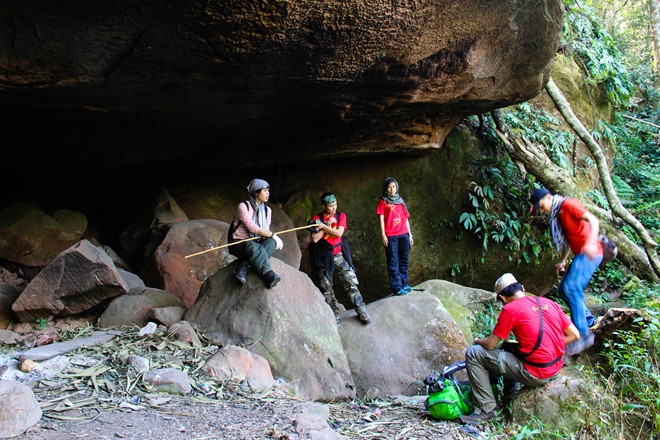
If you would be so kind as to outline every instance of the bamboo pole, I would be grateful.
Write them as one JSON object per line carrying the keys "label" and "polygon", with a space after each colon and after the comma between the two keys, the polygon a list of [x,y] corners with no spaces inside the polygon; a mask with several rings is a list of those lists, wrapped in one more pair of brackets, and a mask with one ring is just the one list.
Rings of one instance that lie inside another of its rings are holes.
{"label": "bamboo pole", "polygon": [[[217,250],[237,244],[246,242],[262,238],[266,238],[268,237],[256,236],[223,245],[215,247],[199,252],[185,256],[184,258],[187,258],[203,254],[212,251]],[[304,229],[307,229],[312,227],[316,227],[318,225],[313,224],[311,225],[303,226],[289,229],[278,232],[275,234],[282,234]]]}

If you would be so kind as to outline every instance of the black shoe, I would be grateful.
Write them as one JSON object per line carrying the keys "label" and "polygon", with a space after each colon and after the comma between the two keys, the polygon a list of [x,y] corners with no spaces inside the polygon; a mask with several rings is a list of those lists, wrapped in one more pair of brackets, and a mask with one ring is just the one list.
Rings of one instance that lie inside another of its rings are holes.
{"label": "black shoe", "polygon": [[362,305],[358,307],[357,306],[356,311],[357,315],[361,323],[366,325],[370,323],[371,319],[366,310],[366,306]]}
{"label": "black shoe", "polygon": [[269,289],[274,287],[281,281],[281,277],[277,274],[271,270],[264,275],[264,281],[266,285]]}
{"label": "black shoe", "polygon": [[250,265],[248,261],[244,262],[236,269],[234,273],[235,277],[239,282],[242,286],[243,285],[247,282],[247,277],[250,269]]}

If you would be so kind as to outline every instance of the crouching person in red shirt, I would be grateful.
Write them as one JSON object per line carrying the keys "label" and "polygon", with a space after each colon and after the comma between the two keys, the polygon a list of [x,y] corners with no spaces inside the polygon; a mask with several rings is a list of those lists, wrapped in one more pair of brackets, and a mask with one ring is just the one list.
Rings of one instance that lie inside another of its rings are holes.
{"label": "crouching person in red shirt", "polygon": [[[499,417],[500,410],[491,386],[490,376],[503,377],[506,385],[510,388],[517,383],[531,387],[542,386],[554,378],[562,367],[566,345],[580,338],[579,331],[557,303],[545,298],[526,295],[523,287],[512,274],[506,273],[496,281],[495,290],[497,297],[504,305],[491,335],[486,338],[475,338],[474,343],[466,352],[466,367],[475,406],[475,413],[461,417],[463,423],[477,424]],[[506,341],[512,331],[518,342],[516,350],[505,350],[496,348],[501,341]],[[507,390],[505,385],[505,399]]]}

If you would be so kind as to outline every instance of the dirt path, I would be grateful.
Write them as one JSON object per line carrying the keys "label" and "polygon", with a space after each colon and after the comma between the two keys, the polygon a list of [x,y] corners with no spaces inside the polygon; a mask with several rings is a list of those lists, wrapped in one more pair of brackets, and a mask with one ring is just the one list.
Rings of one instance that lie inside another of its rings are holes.
{"label": "dirt path", "polygon": [[41,403],[57,400],[61,405],[44,411],[42,419],[24,434],[16,438],[21,440],[126,439],[153,440],[190,439],[281,439],[336,438],[375,439],[466,439],[471,438],[460,431],[461,426],[456,423],[442,422],[430,419],[423,408],[383,401],[360,405],[354,402],[326,404],[330,409],[329,428],[321,438],[297,431],[296,420],[312,403],[293,399],[279,398],[253,398],[242,396],[231,396],[224,400],[190,397],[154,395],[154,399],[161,399],[160,403],[150,405],[149,398],[120,408],[120,404],[107,396],[95,396],[87,391],[64,394],[71,396],[65,400],[57,393],[36,388],[35,394]]}

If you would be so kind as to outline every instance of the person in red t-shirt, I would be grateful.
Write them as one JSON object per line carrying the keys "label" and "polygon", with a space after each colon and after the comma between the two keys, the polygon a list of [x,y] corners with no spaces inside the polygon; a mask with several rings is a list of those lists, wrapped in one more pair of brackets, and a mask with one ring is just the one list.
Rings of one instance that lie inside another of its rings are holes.
{"label": "person in red t-shirt", "polygon": [[[545,188],[538,188],[531,193],[530,200],[532,206],[530,211],[538,211],[543,214],[549,214],[553,241],[562,256],[556,266],[557,273],[565,272],[558,289],[560,297],[565,301],[570,310],[571,319],[580,332],[581,339],[567,348],[567,354],[572,355],[582,352],[594,344],[594,335],[588,329],[597,322],[586,304],[584,297],[584,290],[598,268],[603,258],[603,248],[598,238],[600,224],[597,218],[586,210],[578,200],[553,194]],[[571,251],[574,255],[573,261],[566,271],[567,257]]]}
{"label": "person in red t-shirt", "polygon": [[[495,292],[497,297],[504,305],[491,335],[486,338],[474,338],[474,344],[467,351],[465,356],[466,368],[471,387],[475,410],[474,414],[461,417],[464,423],[477,424],[499,417],[499,408],[491,387],[490,376],[504,377],[505,387],[502,403],[504,407],[512,397],[506,393],[514,389],[514,384],[520,383],[526,386],[535,387],[543,385],[554,378],[562,367],[566,346],[580,337],[578,330],[558,304],[549,299],[526,295],[523,287],[512,274],[506,273],[495,282]],[[501,341],[506,341],[512,332],[518,342],[518,350],[505,350],[496,348]]]}
{"label": "person in red t-shirt", "polygon": [[355,306],[355,311],[360,321],[364,324],[369,324],[371,320],[358,287],[358,280],[352,260],[352,256],[343,236],[347,226],[346,214],[337,211],[337,199],[333,193],[327,192],[321,196],[323,211],[313,216],[309,223],[317,225],[315,229],[310,229],[311,235],[311,241],[308,247],[312,269],[312,280],[323,294],[326,302],[332,308],[338,323],[340,310],[333,288],[334,273],[340,279],[351,301]]}
{"label": "person in red t-shirt", "polygon": [[377,204],[376,213],[379,218],[382,241],[385,249],[390,287],[393,293],[397,295],[405,295],[413,289],[408,285],[408,273],[410,248],[414,243],[409,222],[410,215],[405,202],[399,194],[399,184],[394,178],[388,177],[384,182],[383,193]]}

